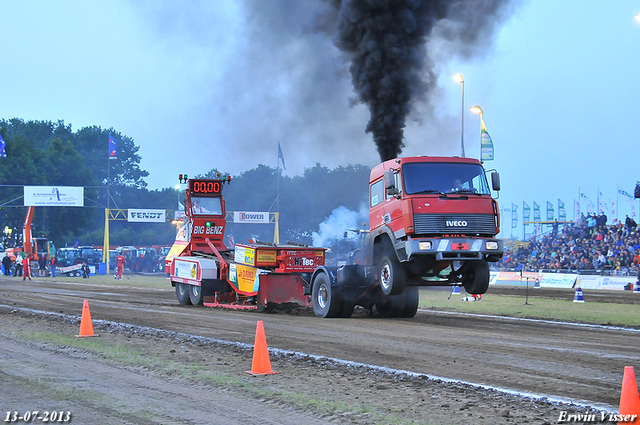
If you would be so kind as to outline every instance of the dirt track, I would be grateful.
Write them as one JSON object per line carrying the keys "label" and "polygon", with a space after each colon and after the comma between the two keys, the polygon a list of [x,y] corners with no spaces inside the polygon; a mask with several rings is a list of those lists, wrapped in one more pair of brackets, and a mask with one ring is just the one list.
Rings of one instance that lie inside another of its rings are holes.
{"label": "dirt track", "polygon": [[[414,319],[381,319],[359,311],[350,319],[321,320],[311,315],[267,314],[178,306],[171,288],[158,290],[61,283],[39,280],[25,284],[15,278],[0,280],[0,374],[18,386],[30,387],[10,372],[26,358],[35,359],[32,369],[37,369],[39,352],[54,354],[62,371],[70,367],[82,370],[81,360],[66,363],[76,355],[57,346],[23,345],[16,330],[42,327],[50,332],[76,332],[83,299],[88,299],[97,331],[114,340],[134,344],[156,356],[183,357],[182,362],[196,362],[241,376],[250,366],[257,319],[263,320],[270,349],[289,350],[271,353],[272,366],[281,373],[259,379],[279,396],[270,396],[258,403],[258,411],[247,407],[248,423],[263,409],[267,418],[284,423],[277,414],[282,408],[295,412],[285,415],[300,425],[316,423],[383,423],[394,420],[404,423],[556,423],[561,411],[585,414],[591,405],[611,412],[618,405],[624,365],[640,366],[640,331],[484,317],[420,310]],[[168,415],[169,405],[182,405],[196,394],[219,395],[221,388],[202,392],[201,383],[171,379],[169,396],[159,392],[166,372],[154,370],[153,401],[165,407],[162,413],[148,413],[148,422],[134,420],[129,423],[230,423],[238,412],[214,419],[206,415],[211,409],[187,409],[188,414]],[[134,392],[141,385],[124,365],[113,365],[98,359],[93,359],[106,369],[104,376],[121,373],[123,379],[97,379],[96,386],[106,385],[105,393],[121,394],[118,384]],[[396,374],[379,368],[387,368],[579,402],[583,405],[571,406],[497,392],[453,382],[430,380],[421,375]],[[346,407],[303,406],[287,399],[287,393],[312,394],[332,402],[345,401]],[[7,394],[3,394],[0,412],[17,409],[7,403]],[[55,312],[53,316],[26,312],[17,308]],[[376,367],[372,368],[332,361],[329,357]],[[123,419],[123,408],[108,411],[114,418]],[[220,344],[220,340],[249,344],[249,346]],[[15,398],[26,409],[38,408]],[[76,414],[88,410],[81,402]],[[225,404],[225,400],[212,400],[213,405]],[[365,413],[360,412],[358,406],[365,406]],[[232,393],[236,397],[252,397]],[[92,357],[84,352],[82,358]]]}

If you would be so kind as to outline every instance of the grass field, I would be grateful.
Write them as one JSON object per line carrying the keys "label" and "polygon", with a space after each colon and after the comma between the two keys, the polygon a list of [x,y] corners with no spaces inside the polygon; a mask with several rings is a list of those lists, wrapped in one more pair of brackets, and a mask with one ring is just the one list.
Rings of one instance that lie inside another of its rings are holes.
{"label": "grass field", "polygon": [[[527,300],[524,296],[491,295],[491,288],[481,302],[466,302],[460,301],[465,294],[450,295],[450,288],[420,289],[420,308],[483,314],[565,321],[604,325],[636,327],[640,329],[640,305],[593,302],[575,303],[571,300],[558,300],[536,297],[532,290]],[[170,283],[164,274],[156,275],[125,275],[122,280],[116,280],[112,275],[92,276],[88,279],[62,276],[54,279],[58,281],[72,282],[113,286],[126,286],[166,290],[173,293]],[[630,296],[640,296],[640,294],[630,294]]]}
{"label": "grass field", "polygon": [[[450,291],[447,287],[446,290],[425,289],[420,291],[420,308],[424,308],[473,313],[553,320],[605,325],[640,327],[640,305],[595,302],[575,303],[571,300],[550,299],[537,297],[530,292],[528,299],[523,296],[492,295],[490,289],[481,302],[469,302],[461,301],[465,294],[459,295],[450,295]],[[640,296],[640,294],[630,294],[630,296]]]}

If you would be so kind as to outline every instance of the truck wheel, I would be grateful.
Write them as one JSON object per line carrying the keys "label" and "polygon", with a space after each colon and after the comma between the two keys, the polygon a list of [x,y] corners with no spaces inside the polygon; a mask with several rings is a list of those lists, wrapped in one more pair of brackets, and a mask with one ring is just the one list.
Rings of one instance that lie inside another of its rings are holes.
{"label": "truck wheel", "polygon": [[397,317],[402,317],[405,309],[406,301],[406,293],[401,293],[403,294],[389,296],[381,295],[378,298],[376,305],[377,310],[380,317],[388,318]]}
{"label": "truck wheel", "polygon": [[464,287],[467,293],[472,294],[484,294],[488,290],[490,278],[490,272],[488,263],[483,260],[477,261],[468,262],[463,272],[462,281]]}
{"label": "truck wheel", "polygon": [[405,289],[405,304],[403,312],[401,317],[412,318],[416,315],[419,303],[419,292],[418,287],[410,286]]}
{"label": "truck wheel", "polygon": [[312,299],[314,311],[317,317],[326,318],[331,318],[338,317],[342,311],[341,312],[342,303],[339,294],[338,288],[332,288],[328,276],[324,273],[319,273],[314,280],[312,294]]}
{"label": "truck wheel", "polygon": [[378,275],[381,289],[385,295],[396,295],[400,294],[404,291],[406,280],[406,274],[400,263],[395,256],[390,257],[386,255],[381,258],[378,270],[380,271]]}
{"label": "truck wheel", "polygon": [[192,285],[188,285],[189,287],[189,296],[190,300],[193,305],[202,305],[203,303],[202,290],[201,286]]}
{"label": "truck wheel", "polygon": [[350,318],[354,312],[355,304],[351,303],[352,302],[347,302],[343,300],[340,315],[339,317],[344,318]]}
{"label": "truck wheel", "polygon": [[180,305],[190,305],[192,304],[189,296],[189,290],[187,287],[187,285],[179,282],[175,282],[175,290],[177,299]]}

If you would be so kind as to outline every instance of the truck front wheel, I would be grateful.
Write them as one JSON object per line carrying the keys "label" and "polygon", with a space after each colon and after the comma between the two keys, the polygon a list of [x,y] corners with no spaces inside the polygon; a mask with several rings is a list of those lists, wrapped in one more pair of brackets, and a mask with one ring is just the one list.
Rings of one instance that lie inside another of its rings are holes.
{"label": "truck front wheel", "polygon": [[484,294],[488,290],[490,278],[490,272],[488,263],[483,260],[479,261],[472,261],[467,263],[464,268],[462,276],[462,283],[467,293],[472,294]]}
{"label": "truck front wheel", "polygon": [[330,283],[329,278],[325,273],[319,273],[314,280],[312,294],[312,299],[314,311],[317,317],[326,318],[331,318],[338,317],[342,312],[342,305],[339,293],[338,288],[332,287]]}
{"label": "truck front wheel", "polygon": [[408,286],[405,291],[405,296],[406,296],[404,309],[401,317],[412,318],[416,315],[418,309],[419,301],[419,292],[418,287],[412,286]]}
{"label": "truck front wheel", "polygon": [[400,263],[395,256],[390,257],[386,255],[383,255],[380,261],[378,270],[379,270],[378,276],[382,292],[386,295],[396,295],[401,294],[404,290],[406,282],[406,274]]}
{"label": "truck front wheel", "polygon": [[181,283],[179,282],[175,282],[175,286],[176,296],[179,303],[179,304],[184,305],[191,305],[191,303],[189,295],[189,290],[186,284]]}
{"label": "truck front wheel", "polygon": [[376,308],[380,317],[386,318],[390,318],[403,317],[404,310],[406,305],[406,293],[401,293],[403,294],[387,296],[380,294],[376,303]]}

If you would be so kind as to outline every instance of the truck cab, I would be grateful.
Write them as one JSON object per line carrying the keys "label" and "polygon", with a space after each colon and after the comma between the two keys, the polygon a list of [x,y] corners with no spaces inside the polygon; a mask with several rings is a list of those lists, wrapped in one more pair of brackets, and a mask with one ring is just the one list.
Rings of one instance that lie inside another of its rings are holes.
{"label": "truck cab", "polygon": [[[405,285],[440,285],[461,282],[469,293],[478,294],[486,292],[489,281],[489,268],[487,262],[496,262],[503,256],[503,243],[495,237],[499,232],[499,212],[497,202],[492,196],[484,168],[478,160],[470,158],[422,156],[392,159],[373,168],[370,177],[370,222],[372,245],[371,257],[378,268],[381,289],[388,295],[403,293]],[[492,189],[500,190],[499,179],[496,172],[492,177]]]}

